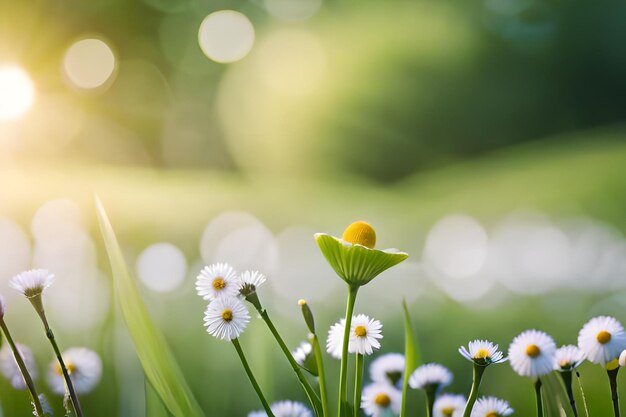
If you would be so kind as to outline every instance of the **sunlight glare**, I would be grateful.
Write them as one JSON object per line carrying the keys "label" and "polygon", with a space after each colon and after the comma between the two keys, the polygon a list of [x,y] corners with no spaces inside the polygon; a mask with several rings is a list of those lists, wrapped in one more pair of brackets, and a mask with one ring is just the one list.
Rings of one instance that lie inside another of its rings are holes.
{"label": "sunlight glare", "polygon": [[22,116],[32,107],[35,97],[35,89],[32,81],[28,74],[21,68],[14,66],[4,66],[0,68],[0,120],[9,120],[16,119]]}

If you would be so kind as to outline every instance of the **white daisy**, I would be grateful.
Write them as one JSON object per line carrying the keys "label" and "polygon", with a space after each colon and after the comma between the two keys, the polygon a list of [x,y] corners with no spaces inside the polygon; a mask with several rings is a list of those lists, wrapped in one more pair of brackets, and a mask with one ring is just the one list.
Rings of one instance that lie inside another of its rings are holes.
{"label": "white daisy", "polygon": [[395,386],[397,386],[401,384],[402,379],[405,367],[405,356],[399,353],[388,353],[390,354],[381,355],[372,362],[369,368],[370,379],[374,382],[379,383],[386,383]]}
{"label": "white daisy", "polygon": [[[102,362],[97,353],[89,349],[82,347],[77,347],[66,350],[62,355],[69,374],[76,392],[79,394],[84,394],[90,392],[97,386],[101,379],[102,373]],[[64,395],[66,390],[65,386],[65,382],[61,367],[58,361],[54,360],[50,365],[48,375],[48,383],[54,393],[60,395]]]}
{"label": "white daisy", "polygon": [[206,300],[211,301],[219,297],[225,296],[230,297],[237,296],[239,292],[239,287],[237,274],[233,268],[227,264],[223,263],[217,263],[209,266],[205,266],[197,277],[196,284],[196,289],[199,296]]}
{"label": "white daisy", "polygon": [[469,342],[467,349],[464,345],[459,348],[459,352],[462,356],[476,364],[484,366],[494,363],[498,363],[506,361],[502,352],[498,350],[499,346],[498,345],[486,340],[476,340]]}
{"label": "white daisy", "polygon": [[244,304],[237,297],[219,297],[209,304],[204,315],[204,322],[208,333],[219,339],[226,340],[232,340],[238,338],[245,329],[250,320],[250,316]]}
{"label": "white daisy", "polygon": [[418,367],[411,375],[409,379],[409,386],[414,389],[433,389],[436,391],[450,384],[453,379],[452,373],[445,367],[439,364],[434,363],[430,363]]}
{"label": "white daisy", "polygon": [[508,355],[511,366],[515,372],[522,376],[531,377],[538,377],[547,374],[552,371],[553,367],[554,356],[556,349],[556,345],[553,339],[549,335],[544,332],[536,330],[526,330],[514,339],[509,347]]}
{"label": "white daisy", "polygon": [[398,414],[400,410],[402,398],[402,395],[400,391],[394,387],[386,383],[374,383],[365,387],[362,392],[361,407],[366,415],[376,417],[388,415],[390,411],[394,416]]}
{"label": "white daisy", "polygon": [[593,363],[604,365],[614,359],[618,358],[621,352],[626,349],[626,333],[623,327],[615,318],[607,316],[594,317],[586,323],[580,331],[578,337],[578,347],[586,354],[586,359]]}
{"label": "white daisy", "polygon": [[476,402],[471,413],[471,417],[505,417],[511,415],[514,410],[509,405],[507,401],[494,397],[482,397]]}
{"label": "white daisy", "polygon": [[327,351],[333,358],[337,359],[341,359],[342,353],[342,347],[345,328],[345,320],[343,317],[340,321],[332,325],[329,330],[327,340],[326,347]]}
{"label": "white daisy", "polygon": [[54,282],[54,275],[44,269],[35,269],[31,270],[25,271],[13,277],[9,283],[10,287],[20,292],[28,298],[33,298],[38,296]]}
{"label": "white daisy", "polygon": [[443,394],[438,397],[434,403],[433,409],[433,413],[434,417],[452,417],[464,411],[466,403],[466,399],[464,395],[458,394]]}
{"label": "white daisy", "polygon": [[366,315],[360,314],[352,319],[350,335],[349,346],[350,353],[357,353],[363,355],[371,355],[374,349],[380,349],[380,342],[376,339],[380,339],[383,337],[381,333],[382,325],[379,320],[371,319]]}
{"label": "white daisy", "polygon": [[238,288],[239,294],[245,297],[256,292],[259,287],[266,281],[266,277],[258,271],[245,271],[239,276],[238,281]]}
{"label": "white daisy", "polygon": [[[27,387],[16,361],[12,350],[6,344],[0,351],[0,370],[5,377],[9,380],[14,389],[25,390]],[[25,365],[28,372],[33,380],[37,379],[38,373],[36,362],[31,349],[28,347],[19,343],[16,343],[16,347]]]}
{"label": "white daisy", "polygon": [[572,345],[567,345],[561,347],[556,350],[554,357],[554,369],[563,372],[572,371],[580,365],[585,359],[585,353],[576,346]]}
{"label": "white daisy", "polygon": [[286,400],[288,401],[281,401],[273,403],[270,407],[275,417],[313,417],[313,413],[304,405],[302,403]]}

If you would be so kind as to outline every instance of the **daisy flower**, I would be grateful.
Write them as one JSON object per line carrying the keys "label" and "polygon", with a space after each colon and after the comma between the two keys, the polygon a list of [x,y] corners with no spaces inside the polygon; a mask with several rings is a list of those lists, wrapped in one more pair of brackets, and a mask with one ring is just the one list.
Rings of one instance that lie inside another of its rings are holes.
{"label": "daisy flower", "polygon": [[44,269],[34,269],[32,270],[25,271],[15,276],[10,280],[9,285],[12,288],[20,292],[29,299],[34,298],[41,295],[43,291],[49,287],[54,281],[54,275]]}
{"label": "daisy flower", "polygon": [[337,359],[341,359],[342,353],[342,346],[345,327],[345,319],[342,318],[340,321],[332,325],[329,330],[327,340],[326,347],[327,351],[333,358]]}
{"label": "daisy flower", "polygon": [[365,285],[381,273],[407,259],[408,255],[395,249],[378,250],[374,248],[376,241],[376,234],[372,226],[363,221],[357,221],[348,226],[344,232],[342,239],[323,233],[314,234],[316,241],[325,258],[338,275],[351,286],[360,286]]}
{"label": "daisy flower", "polygon": [[544,332],[536,330],[526,330],[514,339],[509,347],[508,355],[511,366],[515,372],[522,376],[531,377],[538,377],[547,374],[552,371],[553,367],[554,356],[556,349],[556,345],[553,339],[549,335]]}
{"label": "daisy flower", "polygon": [[612,360],[618,358],[621,352],[626,349],[626,333],[623,327],[615,318],[607,316],[602,316],[593,318],[585,324],[578,334],[578,347],[586,354],[586,359],[593,363],[604,365]]}
{"label": "daisy flower", "polygon": [[576,346],[572,345],[567,345],[561,347],[556,350],[554,357],[554,369],[561,372],[571,372],[581,364],[585,358],[585,353]]}
{"label": "daisy flower", "polygon": [[291,353],[297,363],[303,368],[315,376],[318,374],[317,363],[315,357],[313,353],[313,349],[311,343],[304,341]]}
{"label": "daisy flower", "polygon": [[376,417],[399,414],[402,400],[402,395],[400,391],[394,387],[386,383],[374,383],[364,387],[362,394],[361,407],[366,415]]}
{"label": "daisy flower", "polygon": [[232,340],[238,338],[245,329],[250,320],[250,316],[244,304],[237,297],[219,297],[209,304],[204,315],[204,323],[209,334],[219,339],[226,340]]}
{"label": "daisy flower", "polygon": [[374,349],[380,349],[380,342],[376,339],[380,339],[383,337],[381,333],[382,325],[379,320],[371,319],[362,313],[353,318],[351,326],[349,345],[349,352],[364,355],[371,355]]}
{"label": "daisy flower", "polygon": [[221,296],[233,297],[239,295],[239,288],[237,275],[234,269],[226,263],[217,263],[209,266],[205,266],[197,277],[196,284],[196,289],[199,296],[206,300],[211,301]]}
{"label": "daisy flower", "polygon": [[313,417],[312,412],[305,406],[301,403],[287,400],[288,401],[281,401],[273,403],[270,408],[276,417]]}
{"label": "daisy flower", "polygon": [[390,353],[377,357],[371,364],[369,368],[370,379],[376,383],[386,383],[396,387],[401,383],[405,367],[405,356],[399,353]]}
{"label": "daisy flower", "polygon": [[459,353],[468,360],[478,365],[485,366],[494,363],[498,363],[506,361],[502,352],[498,350],[498,345],[486,340],[476,340],[469,342],[468,347],[462,346],[459,349]]}
{"label": "daisy flower", "polygon": [[512,414],[514,410],[510,407],[508,402],[504,400],[494,397],[481,397],[476,403],[471,413],[471,417],[504,417],[508,416]]}
{"label": "daisy flower", "polygon": [[462,413],[464,411],[466,403],[466,399],[464,395],[458,394],[443,394],[437,398],[434,404],[433,411],[433,417],[452,417],[456,415],[460,412]]}
{"label": "daisy flower", "polygon": [[618,361],[620,366],[624,367],[625,365],[626,367],[626,350],[625,350],[623,351],[622,351],[619,357]]}
{"label": "daisy flower", "polygon": [[409,386],[414,389],[420,389],[427,390],[431,389],[437,391],[451,383],[453,379],[452,373],[445,367],[439,364],[434,363],[430,363],[418,367],[411,375],[409,379]]}
{"label": "daisy flower", "polygon": [[[4,376],[8,379],[13,387],[18,390],[23,390],[27,388],[27,385],[17,364],[12,350],[6,344],[0,351],[0,370]],[[25,365],[28,372],[33,380],[37,379],[38,374],[36,362],[31,349],[28,347],[19,343],[16,343],[16,347]]]}
{"label": "daisy flower", "polygon": [[[102,362],[97,353],[89,349],[82,347],[75,347],[64,352],[62,356],[71,379],[75,390],[79,394],[84,394],[90,392],[97,386],[101,379],[102,373]],[[48,383],[54,393],[60,395],[64,395],[66,391],[66,386],[62,371],[58,361],[54,360],[50,365],[48,375]]]}
{"label": "daisy flower", "polygon": [[258,271],[245,271],[239,276],[238,281],[238,288],[239,294],[245,297],[256,292],[256,291],[262,284],[266,282],[266,277]]}

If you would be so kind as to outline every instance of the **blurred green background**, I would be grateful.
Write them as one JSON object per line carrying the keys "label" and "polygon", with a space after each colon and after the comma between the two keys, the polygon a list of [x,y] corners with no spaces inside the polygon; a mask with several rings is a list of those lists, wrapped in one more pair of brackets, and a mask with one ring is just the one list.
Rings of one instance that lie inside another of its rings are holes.
{"label": "blurred green background", "polygon": [[[506,0],[463,1],[275,0],[220,1],[178,0],[123,0],[61,1],[32,0],[0,3],[0,290],[8,299],[7,321],[18,339],[34,349],[40,365],[39,385],[46,393],[45,374],[52,356],[30,307],[6,285],[11,275],[31,267],[46,267],[58,276],[46,302],[63,348],[82,344],[98,351],[106,364],[102,384],[82,401],[89,416],[145,416],[143,375],[111,293],[108,263],[96,223],[93,196],[97,192],[106,207],[150,311],[166,337],[207,416],[241,416],[260,407],[231,346],[208,336],[201,325],[204,302],[194,294],[195,276],[203,264],[225,260],[240,269],[257,268],[270,277],[261,294],[289,346],[295,348],[306,336],[296,301],[307,297],[323,329],[342,316],[346,289],[320,256],[311,235],[319,230],[337,235],[353,220],[364,219],[376,226],[380,247],[397,247],[411,254],[408,263],[384,274],[362,290],[355,311],[375,316],[384,323],[382,353],[403,350],[401,299],[407,297],[425,360],[444,363],[456,373],[450,392],[468,392],[471,382],[470,366],[456,350],[473,338],[489,338],[506,348],[516,334],[531,327],[552,333],[558,344],[574,343],[580,326],[593,315],[610,314],[626,321],[626,125],[626,5],[621,2]],[[241,341],[270,399],[305,399],[262,323],[254,319]],[[531,384],[503,364],[489,369],[482,392],[506,398],[519,416],[531,415],[534,405]],[[591,416],[610,414],[608,385],[601,368],[585,364],[581,371]],[[0,402],[5,416],[26,415],[27,396],[0,380]],[[224,8],[240,12],[233,28],[216,37],[205,17]],[[421,394],[413,393],[408,405],[422,412]],[[338,364],[328,359],[330,377],[338,375]]]}

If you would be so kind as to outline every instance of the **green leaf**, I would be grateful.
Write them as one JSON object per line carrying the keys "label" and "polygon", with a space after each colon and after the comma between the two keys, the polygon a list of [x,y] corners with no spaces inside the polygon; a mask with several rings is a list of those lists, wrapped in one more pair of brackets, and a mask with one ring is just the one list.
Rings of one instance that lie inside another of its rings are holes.
{"label": "green leaf", "polygon": [[134,281],[130,274],[115,234],[100,200],[96,196],[96,208],[101,231],[111,265],[114,291],[122,312],[124,320],[135,346],[136,351],[147,379],[162,402],[172,415],[176,417],[200,417],[204,415],[193,395],[163,336],[151,320]]}
{"label": "green leaf", "polygon": [[391,249],[385,250],[372,249],[359,245],[345,244],[337,238],[327,234],[319,233],[314,236],[321,251],[330,265],[340,277],[350,285],[359,286],[365,285],[381,273],[386,270],[400,263],[408,258],[409,254]]}
{"label": "green leaf", "polygon": [[561,378],[556,373],[551,373],[541,377],[542,387],[542,396],[544,407],[546,417],[573,417],[573,412],[570,406],[566,391]]}
{"label": "green leaf", "polygon": [[408,383],[410,375],[421,361],[418,345],[414,336],[411,320],[407,305],[405,300],[403,300],[404,321],[405,333],[405,366],[402,390],[402,403],[400,413],[400,417],[406,417],[406,405],[408,390]]}
{"label": "green leaf", "polygon": [[171,415],[166,408],[150,383],[146,379],[145,384],[145,401],[146,411],[145,409],[146,416],[155,417],[171,417]]}

